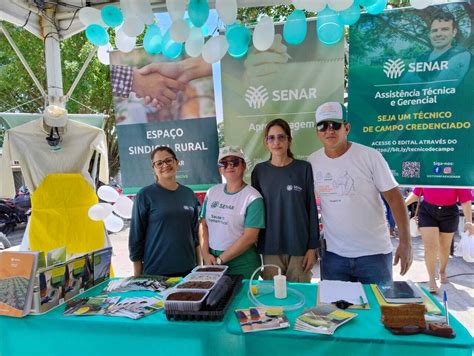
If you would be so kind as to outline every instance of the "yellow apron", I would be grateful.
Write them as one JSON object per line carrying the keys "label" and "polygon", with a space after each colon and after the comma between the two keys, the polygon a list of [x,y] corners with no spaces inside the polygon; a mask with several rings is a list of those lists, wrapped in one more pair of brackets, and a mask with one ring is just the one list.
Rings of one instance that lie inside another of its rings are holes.
{"label": "yellow apron", "polygon": [[46,252],[59,247],[65,246],[68,254],[89,252],[104,247],[104,225],[102,221],[93,221],[88,216],[88,209],[99,201],[93,189],[80,174],[61,174],[48,174],[32,195],[32,213],[30,220],[29,242],[31,250]]}

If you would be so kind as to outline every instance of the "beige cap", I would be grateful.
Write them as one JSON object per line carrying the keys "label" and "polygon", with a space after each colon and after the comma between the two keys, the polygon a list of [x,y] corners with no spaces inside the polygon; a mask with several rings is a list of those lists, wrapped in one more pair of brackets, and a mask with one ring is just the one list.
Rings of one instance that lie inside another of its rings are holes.
{"label": "beige cap", "polygon": [[43,117],[44,121],[48,126],[55,127],[63,127],[66,125],[67,119],[67,115],[68,113],[66,109],[60,106],[54,105],[48,105],[44,111]]}
{"label": "beige cap", "polygon": [[219,150],[218,162],[220,161],[224,158],[230,156],[234,156],[243,159],[245,162],[245,157],[243,152],[241,148],[238,146],[225,146]]}

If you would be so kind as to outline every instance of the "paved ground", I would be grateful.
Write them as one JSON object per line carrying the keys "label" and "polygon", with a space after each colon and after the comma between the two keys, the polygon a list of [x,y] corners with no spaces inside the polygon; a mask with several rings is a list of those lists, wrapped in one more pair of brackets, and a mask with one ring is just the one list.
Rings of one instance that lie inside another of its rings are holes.
{"label": "paved ground", "polygon": [[[466,263],[462,258],[456,257],[452,257],[449,262],[447,270],[447,274],[451,283],[441,286],[448,292],[449,306],[451,312],[469,331],[474,337],[474,264]],[[122,231],[110,236],[110,240],[114,250],[113,265],[116,276],[128,276],[132,275],[132,265],[128,258],[128,227]],[[414,262],[406,276],[400,276],[398,272],[399,268],[395,266],[394,273],[394,280],[404,280],[408,279],[415,282],[419,282],[426,287],[427,277],[424,264],[423,255],[423,245],[420,237],[413,238]],[[14,245],[20,244],[22,232],[21,229],[18,229],[8,237]],[[320,279],[319,266],[315,266],[313,270],[313,282],[318,282]],[[395,249],[398,243],[398,239],[392,239]],[[441,301],[441,296],[436,297]],[[458,236],[455,240],[459,240]]]}

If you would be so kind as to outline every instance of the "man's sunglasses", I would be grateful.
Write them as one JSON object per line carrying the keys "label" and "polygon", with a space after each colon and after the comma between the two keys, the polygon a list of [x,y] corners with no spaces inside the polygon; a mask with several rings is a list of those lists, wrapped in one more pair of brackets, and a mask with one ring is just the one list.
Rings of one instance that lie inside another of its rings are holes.
{"label": "man's sunglasses", "polygon": [[271,143],[275,141],[276,140],[280,142],[283,142],[289,137],[285,134],[278,134],[276,135],[267,135],[265,138],[268,143]]}
{"label": "man's sunglasses", "polygon": [[326,121],[319,124],[317,124],[317,130],[320,132],[325,132],[330,128],[335,131],[337,131],[341,128],[344,123],[330,121]]}
{"label": "man's sunglasses", "polygon": [[160,160],[153,162],[153,166],[157,168],[159,168],[163,166],[163,164],[170,165],[174,163],[175,161],[175,159],[173,157],[169,157],[163,160]]}
{"label": "man's sunglasses", "polygon": [[219,161],[218,163],[218,167],[226,169],[229,165],[232,168],[240,166],[241,160],[240,158],[235,158],[237,159],[223,160]]}

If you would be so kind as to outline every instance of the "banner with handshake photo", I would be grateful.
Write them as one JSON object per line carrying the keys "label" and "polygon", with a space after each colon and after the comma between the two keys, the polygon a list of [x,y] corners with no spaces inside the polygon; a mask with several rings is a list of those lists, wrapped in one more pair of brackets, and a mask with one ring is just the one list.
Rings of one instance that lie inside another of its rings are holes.
{"label": "banner with handshake photo", "polygon": [[267,51],[258,51],[252,45],[246,56],[238,59],[226,55],[221,62],[224,127],[224,136],[226,144],[242,146],[248,159],[248,176],[256,164],[269,158],[263,143],[263,131],[268,122],[277,118],[282,118],[290,124],[293,137],[292,150],[296,158],[304,159],[321,146],[316,136],[315,111],[318,106],[327,101],[343,101],[344,65],[344,42],[329,46],[322,44],[316,36],[315,21],[307,21],[307,32],[305,40],[300,45],[292,46],[285,42],[282,35],[283,24],[275,24],[275,39],[272,46]]}
{"label": "banner with handshake photo", "polygon": [[171,62],[162,55],[149,55],[141,47],[128,53],[112,52],[110,57],[112,94],[115,108],[122,180],[125,194],[135,194],[141,188],[150,184],[155,180],[151,166],[150,154],[156,146],[166,146],[171,147],[180,161],[177,176],[179,182],[196,190],[205,190],[212,184],[222,182],[216,166],[218,151],[218,142],[212,70],[211,64],[205,63],[201,56],[194,58],[183,56]]}

